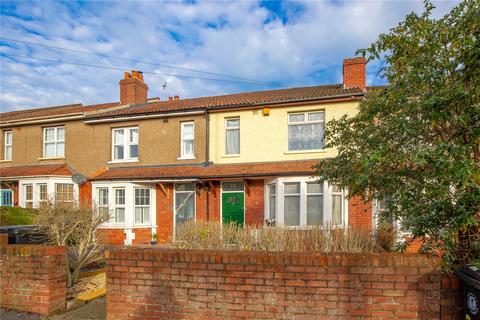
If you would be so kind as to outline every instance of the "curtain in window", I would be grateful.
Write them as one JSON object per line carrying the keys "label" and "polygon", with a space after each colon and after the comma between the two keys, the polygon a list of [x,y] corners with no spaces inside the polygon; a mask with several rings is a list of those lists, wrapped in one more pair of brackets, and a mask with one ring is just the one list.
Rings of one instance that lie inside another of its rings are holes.
{"label": "curtain in window", "polygon": [[309,124],[289,125],[288,140],[288,148],[290,151],[301,150],[311,150],[322,149],[324,146],[324,124],[320,123],[313,124]]}
{"label": "curtain in window", "polygon": [[240,152],[240,129],[230,129],[226,130],[226,154],[239,154]]}
{"label": "curtain in window", "polygon": [[332,198],[332,224],[337,225],[341,225],[342,223],[342,195],[333,195]]}

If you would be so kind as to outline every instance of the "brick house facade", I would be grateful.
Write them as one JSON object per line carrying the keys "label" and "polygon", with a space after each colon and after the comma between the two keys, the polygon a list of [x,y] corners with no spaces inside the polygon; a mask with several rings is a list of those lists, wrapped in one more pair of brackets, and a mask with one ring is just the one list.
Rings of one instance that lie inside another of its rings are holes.
{"label": "brick house facade", "polygon": [[365,92],[365,58],[344,59],[342,84],[263,91],[187,99],[173,98],[163,101],[147,98],[148,88],[140,71],[126,72],[120,83],[120,102],[88,106],[74,105],[3,113],[0,122],[2,133],[0,171],[3,205],[38,206],[46,197],[56,199],[61,191],[71,199],[93,204],[111,213],[112,218],[99,232],[112,244],[146,244],[155,233],[160,243],[174,240],[176,225],[192,219],[223,222],[234,221],[251,225],[304,226],[319,224],[348,225],[372,230],[373,225],[372,205],[359,198],[347,199],[347,192],[327,183],[316,184],[313,166],[322,159],[335,156],[336,150],[324,148],[323,131],[326,123],[345,114],[354,115]]}

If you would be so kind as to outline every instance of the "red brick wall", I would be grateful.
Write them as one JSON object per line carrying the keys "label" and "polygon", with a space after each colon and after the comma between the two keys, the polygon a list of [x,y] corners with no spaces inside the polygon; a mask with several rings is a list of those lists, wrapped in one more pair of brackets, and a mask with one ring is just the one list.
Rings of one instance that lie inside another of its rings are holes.
{"label": "red brick wall", "polygon": [[97,236],[101,238],[101,241],[103,241],[110,245],[124,245],[125,235],[124,230],[122,229],[98,229],[97,232]]}
{"label": "red brick wall", "polygon": [[79,202],[85,204],[91,204],[92,202],[92,186],[90,181],[88,181],[81,185],[79,185]]}
{"label": "red brick wall", "polygon": [[157,185],[156,190],[156,206],[157,214],[156,218],[157,224],[157,241],[160,243],[169,242],[172,240],[173,232],[173,214],[174,206],[173,201],[174,195],[173,184],[164,184],[167,190],[168,197],[160,187],[161,186]]}
{"label": "red brick wall", "polygon": [[440,319],[441,291],[440,258],[416,254],[302,254],[183,250],[131,247],[126,249],[113,248],[106,253],[107,271],[107,319],[230,319],[234,318],[265,319],[292,319],[296,318],[327,319],[349,318],[362,319]]}
{"label": "red brick wall", "polygon": [[48,315],[58,312],[64,311],[66,306],[66,266],[65,247],[60,247],[25,245],[9,245],[0,247],[0,276],[1,282],[0,306],[5,308]]}
{"label": "red brick wall", "polygon": [[362,197],[358,196],[354,196],[348,200],[348,223],[350,226],[370,230],[372,230],[372,206],[371,202],[365,203]]}
{"label": "red brick wall", "polygon": [[137,229],[133,229],[133,231],[135,235],[135,239],[133,239],[132,243],[133,245],[144,244],[150,244],[150,243],[152,236],[152,229],[150,228],[135,228]]}
{"label": "red brick wall", "polygon": [[443,320],[462,319],[463,311],[463,302],[461,284],[459,279],[455,275],[451,274],[443,274],[441,281],[441,300],[440,304],[441,310],[441,319]]}
{"label": "red brick wall", "polygon": [[264,180],[248,180],[246,183],[248,184],[248,188],[246,185],[245,200],[245,220],[246,224],[251,225],[263,225],[264,219]]}

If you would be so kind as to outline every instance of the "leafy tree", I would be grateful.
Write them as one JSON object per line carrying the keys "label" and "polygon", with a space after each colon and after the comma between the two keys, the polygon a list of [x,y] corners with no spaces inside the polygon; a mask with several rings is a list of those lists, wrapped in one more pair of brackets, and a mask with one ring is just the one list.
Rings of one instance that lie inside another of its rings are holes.
{"label": "leafy tree", "polygon": [[395,218],[401,220],[403,228],[408,229],[414,238],[429,237],[423,248],[441,253],[447,266],[451,267],[458,263],[471,263],[480,259],[480,39],[480,2],[476,0],[466,0],[453,9],[450,13],[439,19],[432,18],[433,4],[426,2],[423,14],[410,13],[401,23],[368,47],[357,52],[367,57],[367,61],[383,59],[386,65],[379,74],[387,80],[388,86],[367,90],[366,98],[361,101],[358,115],[351,117],[346,116],[328,123],[326,130],[327,147],[337,147],[338,156],[319,162],[316,173],[322,178],[349,188],[349,196],[362,195],[369,199],[388,199],[388,208]]}

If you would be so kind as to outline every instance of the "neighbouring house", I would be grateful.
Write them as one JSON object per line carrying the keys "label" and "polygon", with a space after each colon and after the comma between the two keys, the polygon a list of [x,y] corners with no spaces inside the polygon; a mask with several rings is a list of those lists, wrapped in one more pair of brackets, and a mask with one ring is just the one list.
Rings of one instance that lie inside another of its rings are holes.
{"label": "neighbouring house", "polygon": [[323,158],[335,156],[336,150],[324,148],[324,125],[333,118],[355,114],[367,88],[364,58],[344,59],[342,84],[327,85],[252,92],[186,99],[176,96],[164,101],[147,97],[148,89],[140,72],[127,72],[120,82],[120,102],[86,106],[81,104],[1,113],[0,126],[2,131],[0,171],[1,183],[1,205],[35,207],[48,199],[59,201],[86,201],[111,214],[112,218],[102,229],[111,244],[147,244],[155,232],[160,243],[174,240],[176,226],[188,220],[203,220],[279,226],[305,227],[322,224],[347,225],[371,229],[376,227],[371,205],[358,198],[346,199],[347,191],[326,182],[319,185],[313,176],[313,165]]}

